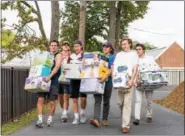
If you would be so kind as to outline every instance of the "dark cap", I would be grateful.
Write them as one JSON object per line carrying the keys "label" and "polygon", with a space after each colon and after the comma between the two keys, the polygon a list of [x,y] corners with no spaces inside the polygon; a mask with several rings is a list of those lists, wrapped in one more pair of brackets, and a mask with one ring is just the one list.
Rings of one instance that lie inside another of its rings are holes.
{"label": "dark cap", "polygon": [[74,44],[78,44],[82,46],[82,41],[78,40],[77,39],[74,43]]}
{"label": "dark cap", "polygon": [[103,47],[110,47],[112,49],[111,54],[114,54],[114,50],[113,46],[111,42],[105,42],[104,44],[103,42]]}

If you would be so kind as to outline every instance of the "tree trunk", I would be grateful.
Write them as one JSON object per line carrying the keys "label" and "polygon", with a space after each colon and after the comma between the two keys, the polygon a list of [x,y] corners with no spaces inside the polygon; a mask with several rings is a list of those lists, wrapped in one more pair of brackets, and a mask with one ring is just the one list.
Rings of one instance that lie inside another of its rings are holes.
{"label": "tree trunk", "polygon": [[47,48],[48,44],[48,43],[45,31],[43,25],[43,23],[40,10],[39,6],[37,1],[35,1],[36,9],[37,9],[37,13],[36,13],[38,17],[38,22],[37,20],[39,27],[40,31],[44,41],[44,44]]}
{"label": "tree trunk", "polygon": [[115,51],[117,52],[119,48],[120,33],[120,26],[121,12],[121,7],[122,1],[119,1],[118,4],[117,8],[116,21],[116,25],[115,38],[116,42],[115,43]]}
{"label": "tree trunk", "polygon": [[81,40],[84,46],[85,44],[85,29],[86,15],[86,1],[80,1],[80,15],[79,30],[79,40]]}
{"label": "tree trunk", "polygon": [[59,1],[51,1],[51,9],[52,13],[51,22],[51,28],[50,37],[50,41],[53,40],[58,40],[59,36],[59,28],[60,16],[59,5]]}
{"label": "tree trunk", "polygon": [[116,1],[110,1],[110,22],[109,26],[108,41],[110,41],[113,45],[115,49],[115,36],[116,22],[116,9],[117,11],[116,6]]}

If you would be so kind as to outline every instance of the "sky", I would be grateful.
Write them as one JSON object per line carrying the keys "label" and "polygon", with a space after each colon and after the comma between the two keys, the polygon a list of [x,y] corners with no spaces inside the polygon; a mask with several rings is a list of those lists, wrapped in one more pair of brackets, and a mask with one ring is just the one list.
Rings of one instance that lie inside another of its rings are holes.
{"label": "sky", "polygon": [[[128,33],[129,33],[129,37],[139,42],[143,43],[147,42],[156,46],[157,47],[161,47],[168,46],[174,42],[176,42],[180,44],[180,46],[184,48],[184,2],[182,1],[151,1],[149,4],[149,8],[143,19],[136,20],[133,22],[129,24]],[[50,1],[40,1],[37,3],[39,3],[45,30],[47,36],[49,39],[50,34],[51,24],[50,20],[51,18],[51,8]],[[11,25],[12,23],[16,23],[17,21],[17,14],[16,12],[8,11],[3,11],[2,13],[2,17],[6,17],[7,19],[7,24]],[[33,23],[29,26],[36,31],[37,35],[40,35],[39,29],[37,23]],[[64,8],[63,7],[63,1],[60,1],[60,9]]]}

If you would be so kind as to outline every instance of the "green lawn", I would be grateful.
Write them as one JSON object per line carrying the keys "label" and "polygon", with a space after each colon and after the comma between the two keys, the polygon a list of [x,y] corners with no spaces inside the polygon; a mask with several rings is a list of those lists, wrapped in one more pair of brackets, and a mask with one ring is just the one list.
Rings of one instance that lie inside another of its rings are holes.
{"label": "green lawn", "polygon": [[[32,121],[37,119],[37,110],[35,109],[31,111],[20,116],[17,120],[11,121],[3,125],[2,124],[1,132],[2,130],[2,135],[8,135],[16,131],[16,130],[20,130],[18,129],[22,128],[27,125],[31,123]],[[48,108],[47,104],[44,108],[44,114],[47,110]]]}

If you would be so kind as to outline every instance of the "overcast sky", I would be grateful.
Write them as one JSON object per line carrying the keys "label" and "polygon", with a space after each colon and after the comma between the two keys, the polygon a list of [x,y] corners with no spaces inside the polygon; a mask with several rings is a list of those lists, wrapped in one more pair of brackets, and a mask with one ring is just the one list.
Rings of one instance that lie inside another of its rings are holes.
{"label": "overcast sky", "polygon": [[[149,9],[147,13],[144,17],[143,19],[137,20],[130,24],[128,31],[129,33],[130,38],[131,38],[140,42],[148,42],[158,47],[162,47],[167,46],[171,44],[175,41],[181,45],[183,48],[184,46],[184,2],[182,1],[151,1],[149,5]],[[51,13],[51,6],[49,1],[41,1],[39,2],[40,8],[41,12],[47,37],[51,36],[50,35],[51,21],[50,23]],[[16,13],[11,11],[3,11],[2,13],[2,17],[6,17],[7,19],[7,24],[10,24],[18,22],[17,21]],[[39,31],[38,26],[35,22],[30,25],[35,31],[39,36]],[[60,2],[60,8],[64,7],[63,6],[63,2]]]}

